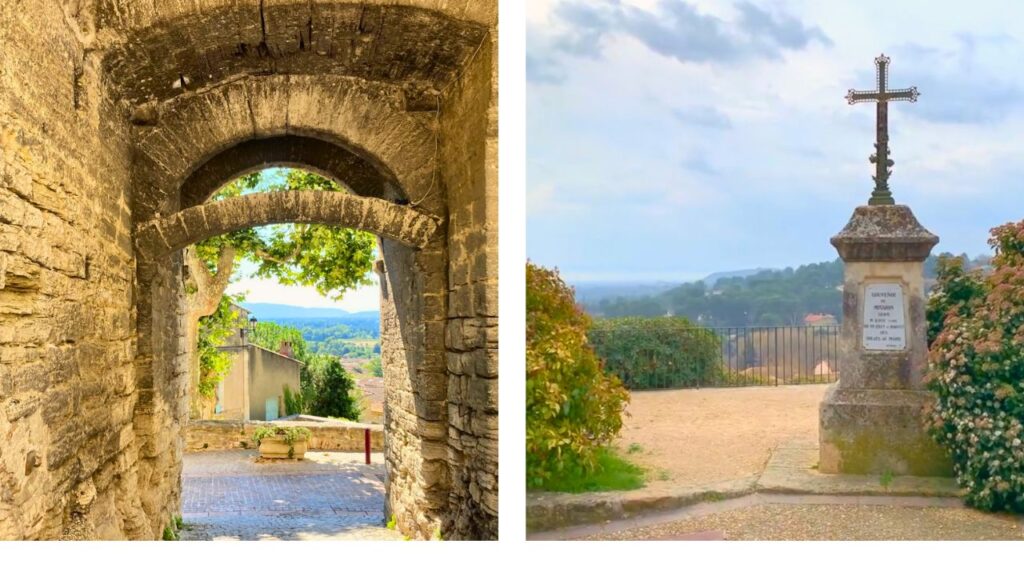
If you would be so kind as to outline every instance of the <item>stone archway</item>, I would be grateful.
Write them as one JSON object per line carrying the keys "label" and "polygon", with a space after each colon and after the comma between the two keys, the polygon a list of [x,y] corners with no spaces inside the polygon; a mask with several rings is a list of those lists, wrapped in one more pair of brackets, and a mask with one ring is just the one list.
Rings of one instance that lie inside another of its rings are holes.
{"label": "stone archway", "polygon": [[[0,93],[0,314],[18,314],[13,324],[0,324],[3,411],[0,434],[16,439],[0,456],[0,538],[156,538],[179,507],[186,358],[182,344],[182,259],[176,248],[203,230],[255,222],[306,218],[355,225],[381,234],[386,277],[381,332],[390,334],[393,456],[388,500],[406,535],[428,538],[439,527],[446,538],[494,538],[497,534],[497,389],[496,2],[438,3],[428,0],[176,1],[141,4],[122,0],[0,7],[0,37],[6,46]],[[303,166],[345,183],[354,193],[321,203],[306,194],[239,205],[239,210],[200,208],[219,183],[269,164]],[[258,215],[259,204],[303,207],[284,216]]]}
{"label": "stone archway", "polygon": [[326,224],[363,230],[415,248],[425,247],[437,229],[437,222],[432,218],[413,209],[377,199],[345,194],[311,190],[262,193],[236,197],[210,204],[201,204],[181,210],[173,215],[155,219],[139,225],[136,230],[136,243],[141,263],[147,263],[198,242],[223,234],[242,229],[280,223],[309,223]]}

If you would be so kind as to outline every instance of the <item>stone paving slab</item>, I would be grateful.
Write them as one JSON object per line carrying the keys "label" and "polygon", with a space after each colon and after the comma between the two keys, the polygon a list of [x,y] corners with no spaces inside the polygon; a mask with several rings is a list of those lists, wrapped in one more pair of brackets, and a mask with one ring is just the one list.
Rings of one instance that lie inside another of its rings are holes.
{"label": "stone paving slab", "polygon": [[181,534],[182,540],[305,540],[328,539],[402,539],[400,533],[384,528],[384,468],[379,454],[374,455],[377,462],[365,466],[362,454],[308,452],[305,460],[261,461],[256,451],[226,451],[185,455],[182,477],[182,516],[187,527]]}
{"label": "stone paving slab", "polygon": [[842,475],[824,474],[817,471],[819,449],[817,443],[806,441],[789,441],[774,449],[764,470],[757,482],[756,491],[763,492],[806,494],[887,495],[905,495],[935,497],[961,497],[964,492],[953,478],[895,476],[885,483],[880,475]]}

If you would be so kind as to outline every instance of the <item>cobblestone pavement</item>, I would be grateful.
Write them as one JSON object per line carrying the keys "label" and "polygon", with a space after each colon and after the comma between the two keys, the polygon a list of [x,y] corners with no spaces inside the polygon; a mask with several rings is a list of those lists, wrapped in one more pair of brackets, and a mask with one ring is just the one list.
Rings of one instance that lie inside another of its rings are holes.
{"label": "cobblestone pavement", "polygon": [[260,460],[256,451],[226,451],[185,454],[182,478],[182,516],[186,526],[181,535],[182,540],[310,540],[333,539],[401,539],[399,533],[384,528],[384,468],[380,454],[374,454],[372,465],[364,465],[362,453],[306,452],[306,460]]}

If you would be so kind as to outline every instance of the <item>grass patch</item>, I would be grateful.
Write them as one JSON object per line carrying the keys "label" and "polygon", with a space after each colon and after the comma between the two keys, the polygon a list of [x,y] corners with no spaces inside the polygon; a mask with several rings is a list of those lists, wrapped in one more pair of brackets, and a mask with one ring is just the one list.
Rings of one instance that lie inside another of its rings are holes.
{"label": "grass patch", "polygon": [[643,450],[642,446],[638,443],[635,442],[630,444],[627,450],[627,454],[641,453]]}
{"label": "grass patch", "polygon": [[621,457],[614,449],[603,448],[598,451],[598,470],[595,474],[566,476],[551,479],[543,485],[544,490],[575,493],[587,492],[633,490],[645,486],[643,469]]}

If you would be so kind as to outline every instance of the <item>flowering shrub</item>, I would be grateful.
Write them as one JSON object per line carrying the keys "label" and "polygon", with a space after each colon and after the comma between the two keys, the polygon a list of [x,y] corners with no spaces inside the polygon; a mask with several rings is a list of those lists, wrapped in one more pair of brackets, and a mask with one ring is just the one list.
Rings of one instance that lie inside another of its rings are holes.
{"label": "flowering shrub", "polygon": [[527,353],[526,364],[527,396],[527,475],[529,488],[543,488],[565,476],[580,477],[600,472],[602,449],[609,444],[621,428],[623,410],[628,400],[628,393],[617,378],[605,374],[596,356],[586,340],[591,320],[575,303],[572,290],[562,281],[557,272],[527,263]]}
{"label": "flowering shrub", "polygon": [[[932,432],[937,441],[951,452],[958,481],[968,490],[967,503],[982,509],[1024,512],[1024,225],[1024,221],[993,229],[990,244],[996,251],[991,274],[986,277],[972,276],[956,266],[946,266],[939,277],[939,290],[929,303],[929,320],[935,320],[938,332],[930,351],[929,387],[937,393],[937,402],[930,416]],[[944,317],[933,318],[940,306],[946,306]]]}

